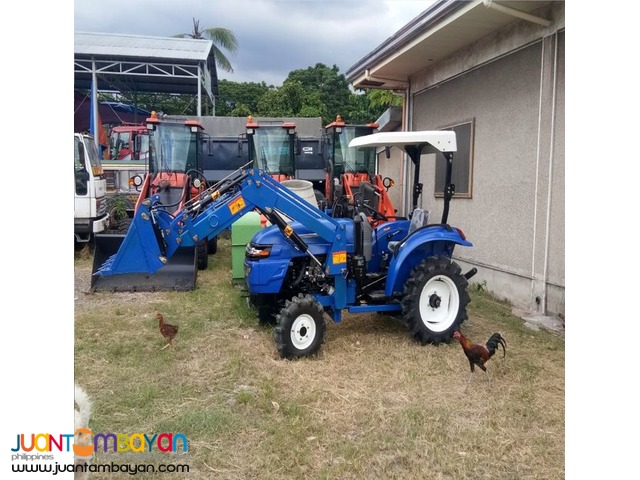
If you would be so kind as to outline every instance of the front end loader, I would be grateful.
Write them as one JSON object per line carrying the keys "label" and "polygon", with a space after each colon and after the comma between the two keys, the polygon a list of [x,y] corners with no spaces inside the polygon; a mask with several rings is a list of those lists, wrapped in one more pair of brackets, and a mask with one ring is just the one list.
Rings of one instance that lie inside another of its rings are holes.
{"label": "front end loader", "polygon": [[[198,122],[187,120],[160,120],[153,112],[146,125],[149,135],[149,171],[140,187],[134,213],[138,211],[144,200],[155,195],[166,211],[175,214],[180,211],[189,200],[195,197],[206,188],[206,181],[202,173],[202,144],[203,128]],[[173,256],[162,271],[154,273],[141,272],[109,277],[92,274],[91,291],[140,291],[191,290],[195,288],[198,270],[206,269],[208,265],[209,244],[216,237],[204,237],[196,245],[182,249]],[[97,271],[106,260],[118,252],[125,238],[125,233],[121,231],[106,231],[95,237],[93,272]]]}

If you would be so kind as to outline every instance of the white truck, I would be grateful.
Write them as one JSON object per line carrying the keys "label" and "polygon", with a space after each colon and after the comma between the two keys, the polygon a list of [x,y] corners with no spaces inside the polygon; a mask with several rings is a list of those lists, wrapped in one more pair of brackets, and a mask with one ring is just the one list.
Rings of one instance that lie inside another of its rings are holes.
{"label": "white truck", "polygon": [[74,242],[76,246],[81,246],[91,241],[94,234],[104,231],[109,220],[109,216],[107,211],[106,184],[98,151],[94,138],[90,135],[78,133],[74,133]]}

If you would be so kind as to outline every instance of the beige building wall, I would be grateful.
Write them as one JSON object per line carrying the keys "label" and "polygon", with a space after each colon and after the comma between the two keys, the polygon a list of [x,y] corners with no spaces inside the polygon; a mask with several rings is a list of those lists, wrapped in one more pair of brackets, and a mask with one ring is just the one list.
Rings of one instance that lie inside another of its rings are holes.
{"label": "beige building wall", "polygon": [[[547,15],[555,16],[554,28],[540,38],[540,31],[525,22],[518,22],[411,78],[409,130],[430,130],[472,119],[475,127],[471,198],[453,198],[448,223],[463,229],[474,247],[456,249],[456,258],[463,266],[476,265],[479,273],[471,281],[486,282],[487,288],[521,308],[542,313],[564,314],[565,269],[564,260],[564,64],[565,38],[564,29],[557,30],[559,24],[564,25],[564,5],[551,7]],[[424,189],[420,204],[431,211],[431,221],[439,221],[443,202],[434,195],[434,159],[423,155],[421,173]],[[407,190],[406,205],[411,192]]]}

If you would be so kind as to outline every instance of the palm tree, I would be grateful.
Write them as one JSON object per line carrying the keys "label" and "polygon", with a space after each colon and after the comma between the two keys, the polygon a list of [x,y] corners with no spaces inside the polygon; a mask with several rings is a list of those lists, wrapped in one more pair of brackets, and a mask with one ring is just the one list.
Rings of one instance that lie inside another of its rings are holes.
{"label": "palm tree", "polygon": [[193,31],[190,33],[186,33],[175,35],[175,37],[199,39],[210,39],[213,43],[214,56],[217,67],[232,73],[233,69],[230,62],[220,48],[221,47],[229,52],[233,53],[237,52],[238,44],[236,37],[229,29],[223,28],[216,28],[200,29],[199,24],[199,20],[193,19]]}

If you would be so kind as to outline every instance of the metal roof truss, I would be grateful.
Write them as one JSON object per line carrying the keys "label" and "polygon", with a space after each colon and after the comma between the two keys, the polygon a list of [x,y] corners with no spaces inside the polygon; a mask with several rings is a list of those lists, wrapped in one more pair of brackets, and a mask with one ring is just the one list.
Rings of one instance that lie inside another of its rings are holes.
{"label": "metal roof truss", "polygon": [[[184,81],[192,79],[199,92],[202,86],[213,103],[210,73],[206,67],[206,62],[199,62],[195,64],[181,64],[152,61],[108,60],[74,58],[74,70],[77,88],[83,88],[90,89],[94,72],[97,78],[98,90],[121,90],[125,84],[127,90],[142,92],[148,92],[186,94],[194,94],[194,85]],[[135,79],[131,78],[127,81],[127,77],[135,77]]]}

